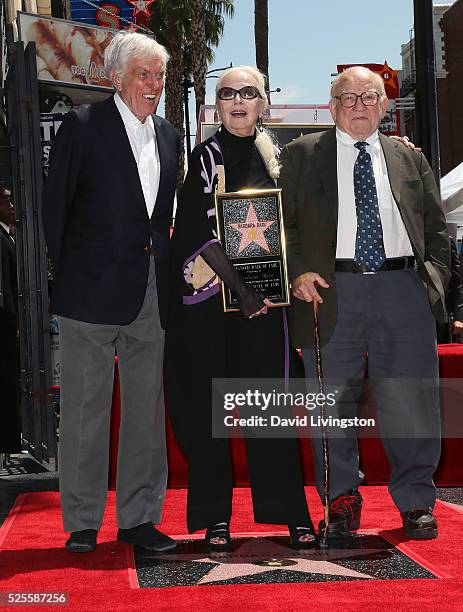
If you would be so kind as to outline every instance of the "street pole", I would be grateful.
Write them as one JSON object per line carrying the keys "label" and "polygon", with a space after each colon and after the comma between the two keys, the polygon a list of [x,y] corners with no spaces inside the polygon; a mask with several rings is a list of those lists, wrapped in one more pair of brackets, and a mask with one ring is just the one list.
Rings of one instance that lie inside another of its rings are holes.
{"label": "street pole", "polygon": [[440,182],[439,134],[438,125],[434,38],[433,27],[433,5],[432,0],[414,0],[415,48],[416,76],[416,108],[415,112],[417,136],[417,143],[422,149],[430,163],[438,186]]}

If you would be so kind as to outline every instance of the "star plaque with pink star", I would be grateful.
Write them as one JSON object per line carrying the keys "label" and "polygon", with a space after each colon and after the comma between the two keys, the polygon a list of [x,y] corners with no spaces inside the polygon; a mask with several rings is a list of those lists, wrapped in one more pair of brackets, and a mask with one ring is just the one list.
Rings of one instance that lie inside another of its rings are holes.
{"label": "star plaque with pink star", "polygon": [[[231,193],[216,194],[216,209],[219,238],[229,258],[246,282],[262,295],[270,300],[274,306],[289,306],[289,287],[287,271],[284,231],[282,213],[281,189],[270,189],[268,190],[247,190]],[[225,312],[238,310],[238,303],[235,297],[227,287],[222,285]]]}

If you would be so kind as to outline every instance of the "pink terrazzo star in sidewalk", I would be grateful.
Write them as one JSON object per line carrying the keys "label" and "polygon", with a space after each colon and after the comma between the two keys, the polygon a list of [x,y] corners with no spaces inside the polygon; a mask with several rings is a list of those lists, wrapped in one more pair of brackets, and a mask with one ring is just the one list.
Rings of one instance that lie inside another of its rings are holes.
{"label": "pink terrazzo star in sidewalk", "polygon": [[264,235],[266,229],[277,221],[259,221],[255,210],[254,205],[250,204],[245,222],[230,224],[230,227],[241,233],[241,243],[238,251],[238,255],[253,242],[259,245],[265,252],[270,252],[267,241]]}
{"label": "pink terrazzo star in sidewalk", "polygon": [[[257,537],[250,538],[232,552],[221,555],[203,556],[196,554],[180,554],[160,555],[156,554],[155,559],[164,559],[168,561],[193,561],[197,563],[218,564],[196,583],[199,584],[206,584],[270,572],[288,570],[310,574],[318,574],[367,579],[372,579],[370,575],[356,571],[328,560],[333,560],[353,557],[353,553],[366,555],[377,551],[372,549],[362,551],[342,550],[330,551],[329,555],[318,550],[299,552],[289,547]],[[259,565],[264,560],[275,560],[275,565]]]}

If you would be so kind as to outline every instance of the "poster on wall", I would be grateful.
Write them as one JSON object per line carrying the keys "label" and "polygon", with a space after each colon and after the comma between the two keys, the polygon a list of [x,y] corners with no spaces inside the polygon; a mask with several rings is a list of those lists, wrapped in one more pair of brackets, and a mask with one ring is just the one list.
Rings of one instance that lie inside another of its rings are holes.
{"label": "poster on wall", "polygon": [[42,165],[45,176],[48,176],[49,156],[51,147],[57,132],[66,114],[67,113],[48,113],[50,114],[41,113],[40,118],[41,143],[42,149]]}
{"label": "poster on wall", "polygon": [[94,26],[88,26],[64,20],[23,13],[18,13],[19,33],[20,39],[25,45],[29,42],[35,42],[36,46],[37,66],[37,76],[39,81],[67,83],[75,85],[112,88],[110,80],[106,78],[104,67],[104,51],[111,41],[116,31]]}

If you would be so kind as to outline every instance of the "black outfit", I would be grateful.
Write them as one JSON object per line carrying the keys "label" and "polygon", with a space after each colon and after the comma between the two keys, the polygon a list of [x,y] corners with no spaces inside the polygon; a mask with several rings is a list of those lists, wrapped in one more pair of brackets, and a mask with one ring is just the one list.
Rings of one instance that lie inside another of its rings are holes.
{"label": "black outfit", "polygon": [[[297,369],[298,357],[289,346],[285,320],[286,314],[282,308],[269,309],[268,314],[251,319],[242,317],[258,311],[263,305],[262,299],[239,278],[214,235],[215,222],[213,193],[217,182],[216,166],[223,163],[225,171],[225,190],[231,192],[246,188],[275,188],[254,143],[255,137],[242,138],[232,135],[222,127],[218,134],[196,147],[193,153],[178,209],[172,242],[173,284],[166,340],[166,374],[167,404],[176,437],[189,462],[189,483],[187,517],[189,530],[193,532],[222,521],[230,521],[233,480],[229,441],[225,439],[213,439],[211,433],[211,378],[284,378],[286,363]],[[303,484],[298,441],[294,439],[249,439],[245,441],[256,523],[310,525]],[[224,313],[218,286],[205,283],[195,290],[186,280],[192,255],[200,254],[212,269],[212,282],[215,273],[225,281],[239,299],[241,313]]]}
{"label": "black outfit", "polygon": [[446,308],[449,315],[449,322],[437,324],[437,337],[438,343],[448,343],[452,342],[452,331],[450,326],[455,320],[463,321],[463,291],[461,261],[458,255],[456,244],[454,238],[450,235],[451,263],[450,268],[451,274],[449,284],[445,294]]}
{"label": "black outfit", "polygon": [[17,323],[18,311],[16,260],[15,245],[13,240],[5,229],[0,225],[0,380],[1,404],[0,453],[17,453],[21,451],[19,404],[17,379],[18,365]]}

